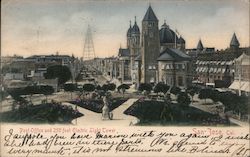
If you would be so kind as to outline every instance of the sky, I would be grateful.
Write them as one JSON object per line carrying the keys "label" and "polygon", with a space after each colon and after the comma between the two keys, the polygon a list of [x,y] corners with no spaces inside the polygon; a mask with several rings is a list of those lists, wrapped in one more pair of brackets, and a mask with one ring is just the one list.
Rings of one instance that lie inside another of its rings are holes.
{"label": "sky", "polygon": [[224,49],[228,47],[233,34],[235,32],[242,47],[249,46],[249,8],[250,4],[248,0],[143,0],[100,0],[96,1],[82,0],[2,0],[1,9],[1,51],[3,56],[16,54],[21,55],[26,57],[35,54],[54,54],[58,52],[62,54],[74,55],[79,57],[83,57],[83,50],[86,31],[89,24],[91,26],[95,51],[95,56],[101,57],[116,56],[120,47],[126,48],[126,33],[129,27],[129,21],[131,20],[133,25],[135,15],[138,24],[141,30],[141,22],[150,3],[159,21],[159,29],[165,21],[173,30],[177,29],[180,34],[186,41],[186,48],[196,48],[199,39],[202,40],[204,47],[214,47],[217,49]]}

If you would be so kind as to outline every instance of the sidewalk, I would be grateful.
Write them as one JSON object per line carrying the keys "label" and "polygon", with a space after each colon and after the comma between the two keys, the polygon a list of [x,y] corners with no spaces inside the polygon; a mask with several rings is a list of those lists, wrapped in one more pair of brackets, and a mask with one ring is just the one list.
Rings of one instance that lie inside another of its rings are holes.
{"label": "sidewalk", "polygon": [[[79,112],[80,112],[85,115],[83,116],[73,120],[72,123],[76,125],[91,126],[128,126],[133,125],[139,122],[139,121],[140,120],[135,117],[129,115],[125,115],[123,112],[132,105],[133,105],[134,102],[138,100],[139,99],[129,99],[117,108],[116,109],[112,111],[113,115],[113,120],[102,120],[101,113],[96,113],[78,106],[77,108]],[[68,103],[64,103],[62,104],[71,105],[74,109],[75,105]]]}
{"label": "sidewalk", "polygon": [[234,123],[242,127],[248,127],[246,126],[250,127],[249,123],[247,122],[243,122],[238,120],[231,117],[229,118],[230,122]]}

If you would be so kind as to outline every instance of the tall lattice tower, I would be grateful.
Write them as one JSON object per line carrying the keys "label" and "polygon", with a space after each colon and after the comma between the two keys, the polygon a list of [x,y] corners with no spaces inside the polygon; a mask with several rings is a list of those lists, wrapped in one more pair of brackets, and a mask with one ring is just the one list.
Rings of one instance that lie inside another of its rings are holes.
{"label": "tall lattice tower", "polygon": [[92,35],[91,29],[89,25],[88,26],[87,31],[85,36],[85,40],[83,52],[83,60],[89,60],[95,58],[95,53],[93,40]]}

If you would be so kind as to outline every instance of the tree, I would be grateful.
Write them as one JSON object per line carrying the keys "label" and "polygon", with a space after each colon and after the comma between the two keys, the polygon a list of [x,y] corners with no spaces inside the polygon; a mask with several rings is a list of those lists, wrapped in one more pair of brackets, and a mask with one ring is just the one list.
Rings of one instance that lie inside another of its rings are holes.
{"label": "tree", "polygon": [[109,90],[109,88],[108,84],[103,84],[102,89],[102,90],[107,91]]}
{"label": "tree", "polygon": [[95,86],[92,84],[84,84],[83,87],[83,91],[90,92],[94,91],[95,90]]}
{"label": "tree", "polygon": [[165,95],[169,89],[169,86],[161,82],[157,84],[154,88],[154,92],[158,94],[160,92],[164,93]]}
{"label": "tree", "polygon": [[122,90],[123,96],[124,96],[125,91],[130,88],[130,86],[126,84],[121,84],[121,85],[117,87],[118,91]]}
{"label": "tree", "polygon": [[[15,109],[17,104],[19,103],[20,104],[24,104],[25,106],[27,105],[27,101],[22,97],[20,96],[24,94],[26,95],[28,94],[24,93],[24,88],[14,88],[12,89],[8,89],[7,91],[15,101],[15,102],[12,103],[12,110],[13,110]],[[23,103],[20,103],[21,102]]]}
{"label": "tree", "polygon": [[109,84],[105,84],[102,86],[102,90],[107,91],[105,92],[110,91],[114,91],[116,89],[116,85],[113,83],[107,83]]}
{"label": "tree", "polygon": [[245,96],[239,96],[240,101],[239,99],[238,103],[238,107],[239,113],[241,113],[243,115],[247,114],[246,115],[249,113],[249,97]]}
{"label": "tree", "polygon": [[219,96],[219,101],[223,103],[225,107],[226,111],[230,111],[230,110],[238,113],[240,118],[242,113],[243,115],[248,113],[249,97],[243,96],[238,96],[238,95],[231,92],[227,92],[229,91],[225,92],[220,92],[218,98]]}
{"label": "tree", "polygon": [[92,84],[84,84],[82,90],[83,88],[83,92],[87,92],[87,95],[89,92],[93,92],[95,90],[95,86]]}
{"label": "tree", "polygon": [[189,86],[187,89],[187,91],[190,90],[196,91],[194,92],[198,94],[200,91],[201,89],[202,88],[196,85],[191,85],[193,86]]}
{"label": "tree", "polygon": [[178,87],[174,86],[170,89],[170,93],[175,94],[173,95],[178,95],[181,91],[182,90]]}
{"label": "tree", "polygon": [[184,106],[188,106],[189,105],[191,101],[187,93],[183,92],[180,92],[177,97],[177,101],[180,105]]}
{"label": "tree", "polygon": [[32,99],[31,99],[33,94],[41,94],[41,90],[40,92],[39,86],[35,85],[33,86],[28,86],[24,88],[24,93],[28,94],[29,96],[30,94],[30,101],[32,104]]}
{"label": "tree", "polygon": [[54,88],[51,86],[47,85],[43,85],[39,87],[40,89],[41,94],[45,95],[46,99],[46,103],[47,101],[47,96],[52,94],[53,92],[54,94]]}
{"label": "tree", "polygon": [[193,98],[196,92],[195,89],[191,88],[187,90],[187,92],[191,97],[191,102],[193,102]]}
{"label": "tree", "polygon": [[215,102],[221,101],[220,100],[220,92],[216,90],[211,90],[210,95],[209,93],[209,98],[210,98]]}
{"label": "tree", "polygon": [[58,83],[59,85],[63,85],[66,82],[72,78],[71,72],[69,68],[67,66],[57,65],[52,65],[54,66],[49,66],[47,69],[47,73],[44,74],[44,77],[47,79],[53,79],[58,78]]}
{"label": "tree", "polygon": [[189,105],[191,101],[187,93],[183,92],[180,92],[177,97],[177,102],[182,106],[188,106]]}
{"label": "tree", "polygon": [[109,85],[108,83],[108,90],[113,91],[116,89],[116,85],[114,83],[110,83]]}
{"label": "tree", "polygon": [[65,91],[69,91],[71,94],[71,100],[72,98],[72,92],[77,90],[77,84],[71,83],[66,83],[68,84],[64,84],[64,89]]}
{"label": "tree", "polygon": [[138,90],[142,92],[143,91],[147,91],[145,92],[150,93],[152,89],[152,85],[147,83],[141,83],[139,86]]}
{"label": "tree", "polygon": [[211,97],[211,95],[210,95],[212,91],[211,89],[205,88],[206,89],[201,89],[199,93],[199,97],[198,95],[199,99],[205,99],[205,103],[206,103],[206,99]]}
{"label": "tree", "polygon": [[102,90],[102,87],[99,85],[97,85],[96,88],[96,90]]}

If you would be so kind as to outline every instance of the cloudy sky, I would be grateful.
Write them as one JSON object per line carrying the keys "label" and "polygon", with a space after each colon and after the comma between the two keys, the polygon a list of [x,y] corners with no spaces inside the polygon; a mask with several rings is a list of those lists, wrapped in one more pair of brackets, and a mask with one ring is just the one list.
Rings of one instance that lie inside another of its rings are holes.
{"label": "cloudy sky", "polygon": [[241,46],[249,46],[249,1],[247,0],[189,0],[148,0],[144,1],[136,0],[101,0],[97,1],[77,0],[2,0],[1,18],[1,49],[2,55],[11,55],[15,54],[27,56],[34,54],[52,54],[58,51],[61,54],[72,54],[81,57],[83,52],[84,39],[88,24],[92,27],[95,51],[96,55],[100,57],[116,55],[120,45],[125,48],[126,44],[126,33],[129,26],[129,21],[134,22],[134,16],[137,16],[137,22],[140,28],[142,19],[150,2],[155,13],[159,20],[159,27],[163,24],[164,19],[173,30],[177,29],[186,41],[186,48],[195,48],[200,38],[201,38],[205,47],[214,47],[218,49],[222,49],[227,48],[234,32],[235,32],[240,42]]}

